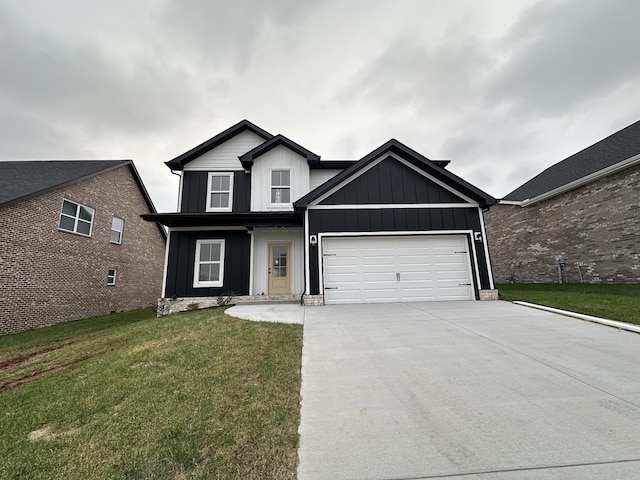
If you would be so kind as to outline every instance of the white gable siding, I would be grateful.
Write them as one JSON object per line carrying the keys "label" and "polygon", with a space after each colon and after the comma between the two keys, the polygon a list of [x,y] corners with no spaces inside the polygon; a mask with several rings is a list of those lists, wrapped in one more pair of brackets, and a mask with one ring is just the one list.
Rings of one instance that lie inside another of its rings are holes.
{"label": "white gable siding", "polygon": [[321,185],[342,171],[341,169],[325,169],[321,170],[311,170],[310,175],[310,190],[314,189]]}
{"label": "white gable siding", "polygon": [[294,202],[310,191],[309,184],[309,167],[306,159],[285,147],[280,145],[254,160],[251,175],[251,211],[272,211],[293,210],[293,206],[274,206],[270,205],[271,175],[272,170],[286,169],[291,170],[291,200]]}
{"label": "white gable siding", "polygon": [[231,170],[239,170],[243,168],[238,158],[241,155],[251,150],[265,141],[263,138],[248,130],[245,130],[222,144],[205,153],[199,157],[186,164],[183,170],[206,170],[210,171]]}

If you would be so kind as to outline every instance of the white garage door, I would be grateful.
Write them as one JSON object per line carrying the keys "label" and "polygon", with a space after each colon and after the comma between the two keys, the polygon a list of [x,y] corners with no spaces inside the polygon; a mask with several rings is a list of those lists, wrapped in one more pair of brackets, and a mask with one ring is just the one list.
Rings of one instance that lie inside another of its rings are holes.
{"label": "white garage door", "polygon": [[460,235],[432,236],[387,236],[326,238],[322,240],[323,259],[324,299],[327,304],[455,300],[470,300],[475,299],[471,277],[469,247],[465,236]]}

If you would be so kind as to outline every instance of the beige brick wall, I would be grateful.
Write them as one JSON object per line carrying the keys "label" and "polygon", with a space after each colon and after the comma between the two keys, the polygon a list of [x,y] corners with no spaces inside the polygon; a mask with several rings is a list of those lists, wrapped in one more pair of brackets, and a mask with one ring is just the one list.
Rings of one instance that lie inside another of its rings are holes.
{"label": "beige brick wall", "polygon": [[[150,211],[127,165],[69,186],[0,208],[0,335],[71,320],[153,305],[161,295],[164,255],[164,240],[155,224],[143,221],[139,215]],[[92,236],[87,237],[61,231],[58,225],[63,198],[91,207],[95,212]],[[124,230],[121,245],[109,243],[112,216],[124,219]],[[106,286],[108,268],[117,268],[116,286]]]}
{"label": "beige brick wall", "polygon": [[504,283],[507,276],[513,276],[514,282],[558,282],[558,272],[554,257],[562,255],[566,258],[566,281],[574,282],[603,283],[640,283],[640,167],[636,166],[609,176],[540,203],[527,207],[507,205],[497,205],[484,215],[495,279],[496,283]]}

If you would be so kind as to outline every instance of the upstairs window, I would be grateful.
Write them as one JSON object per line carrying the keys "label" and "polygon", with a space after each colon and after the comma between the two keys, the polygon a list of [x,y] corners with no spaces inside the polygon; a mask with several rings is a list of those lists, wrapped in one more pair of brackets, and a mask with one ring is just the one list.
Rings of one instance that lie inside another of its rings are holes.
{"label": "upstairs window", "polygon": [[117,217],[113,217],[111,229],[110,234],[110,243],[122,244],[122,236],[124,224],[124,220]]}
{"label": "upstairs window", "polygon": [[282,205],[291,204],[291,191],[290,170],[271,170],[271,204],[278,205]]}
{"label": "upstairs window", "polygon": [[59,228],[61,230],[86,236],[91,236],[94,215],[95,211],[92,208],[64,199],[62,205],[62,210],[60,215]]}
{"label": "upstairs window", "polygon": [[223,283],[224,265],[224,258],[225,244],[224,240],[198,240],[196,243],[196,256],[194,270],[194,287],[221,287]]}
{"label": "upstairs window", "polygon": [[116,284],[117,269],[108,269],[107,284],[108,286],[112,286]]}
{"label": "upstairs window", "polygon": [[208,178],[207,201],[206,212],[222,211],[232,211],[233,173],[210,173]]}

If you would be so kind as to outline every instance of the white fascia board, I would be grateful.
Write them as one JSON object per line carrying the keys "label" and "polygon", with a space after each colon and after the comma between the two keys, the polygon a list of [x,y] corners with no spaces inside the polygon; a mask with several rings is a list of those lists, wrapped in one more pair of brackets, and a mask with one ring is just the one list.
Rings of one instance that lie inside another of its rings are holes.
{"label": "white fascia board", "polygon": [[640,163],[640,153],[628,159],[598,171],[574,181],[557,188],[544,193],[536,197],[522,201],[520,206],[525,207],[548,199],[565,192],[571,190],[622,170]]}
{"label": "white fascia board", "polygon": [[470,198],[441,181],[432,176],[392,152],[386,151],[375,160],[355,174],[347,178],[309,204],[309,207],[316,206],[334,193],[350,183],[360,176],[376,166],[388,157],[392,157],[419,174],[432,181],[443,188],[466,201],[474,206],[478,206],[478,203],[474,201]]}
{"label": "white fascia board", "polygon": [[397,209],[444,208],[477,208],[480,206],[476,203],[436,203],[424,204],[405,203],[401,204],[347,204],[325,205],[310,205],[307,210],[355,210],[378,209]]}
{"label": "white fascia board", "polygon": [[499,200],[497,204],[508,205],[522,206],[523,201],[514,201],[504,200]]}

